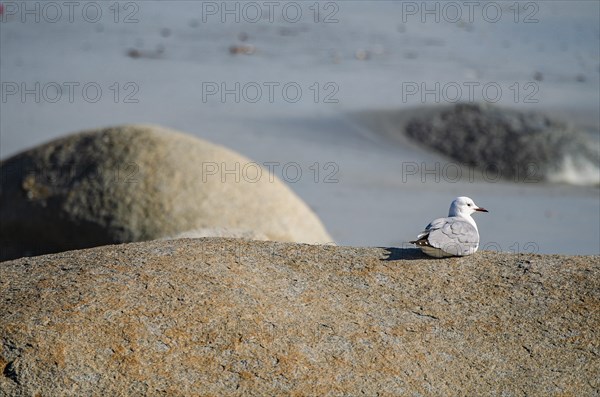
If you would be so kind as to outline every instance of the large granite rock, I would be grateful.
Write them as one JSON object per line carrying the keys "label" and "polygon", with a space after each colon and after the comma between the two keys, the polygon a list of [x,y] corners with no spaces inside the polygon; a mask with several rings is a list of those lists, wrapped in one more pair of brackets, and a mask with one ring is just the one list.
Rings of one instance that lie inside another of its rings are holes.
{"label": "large granite rock", "polygon": [[272,240],[314,243],[323,243],[333,241],[315,214],[277,177],[237,153],[194,137],[156,126],[131,125],[79,133],[45,144],[2,161],[2,183],[0,193],[0,260],[114,243],[141,241],[177,235],[194,230],[201,230],[205,233],[216,230],[220,236],[224,230],[234,230],[236,235],[260,235]]}
{"label": "large granite rock", "polygon": [[256,396],[279,395],[308,396],[595,396],[600,392],[600,258],[480,252],[472,256],[439,260],[427,259],[414,249],[354,248],[211,238],[148,242],[101,247],[0,263],[0,396],[192,396]]}

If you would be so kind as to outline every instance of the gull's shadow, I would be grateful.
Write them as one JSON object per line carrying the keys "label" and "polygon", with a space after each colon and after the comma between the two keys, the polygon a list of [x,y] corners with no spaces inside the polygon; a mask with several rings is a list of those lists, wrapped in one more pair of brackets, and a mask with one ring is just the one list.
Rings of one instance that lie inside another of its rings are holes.
{"label": "gull's shadow", "polygon": [[427,259],[431,258],[424,254],[420,249],[416,248],[405,248],[383,247],[379,247],[389,252],[389,256],[381,260],[384,261],[407,260]]}

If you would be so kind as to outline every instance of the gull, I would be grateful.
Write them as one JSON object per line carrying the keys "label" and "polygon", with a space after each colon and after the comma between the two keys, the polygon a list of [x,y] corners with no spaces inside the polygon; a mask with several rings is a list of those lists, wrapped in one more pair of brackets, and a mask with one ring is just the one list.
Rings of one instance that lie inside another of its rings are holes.
{"label": "gull", "polygon": [[435,219],[427,225],[424,231],[417,236],[417,240],[409,242],[419,247],[426,255],[438,258],[453,256],[460,256],[471,255],[477,251],[479,244],[479,235],[477,226],[471,215],[476,212],[489,212],[485,209],[477,206],[470,197],[456,197],[452,202],[449,211],[448,217]]}

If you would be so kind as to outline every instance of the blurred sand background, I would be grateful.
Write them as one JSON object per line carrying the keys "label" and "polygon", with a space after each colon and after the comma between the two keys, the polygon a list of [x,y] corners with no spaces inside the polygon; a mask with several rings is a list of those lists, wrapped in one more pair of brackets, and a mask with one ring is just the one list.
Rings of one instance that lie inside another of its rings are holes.
{"label": "blurred sand background", "polygon": [[[442,172],[407,174],[407,164],[443,169],[451,161],[400,136],[400,124],[420,109],[449,104],[455,93],[442,87],[462,87],[461,102],[492,100],[481,90],[487,83],[500,88],[500,95],[490,94],[496,104],[512,108],[545,112],[569,122],[598,141],[600,123],[600,3],[594,1],[482,2],[471,10],[462,2],[455,2],[463,16],[455,21],[455,11],[437,2],[428,3],[433,13],[426,14],[421,2],[355,1],[323,2],[274,2],[272,16],[266,3],[228,2],[228,14],[221,2],[166,1],[112,2],[80,2],[69,21],[69,9],[58,3],[62,17],[42,2],[5,2],[0,29],[0,78],[3,88],[0,115],[0,158],[77,130],[127,123],[156,123],[187,132],[233,149],[261,163],[279,162],[275,172],[314,209],[338,244],[362,246],[403,246],[432,219],[446,214],[451,199],[465,194],[491,211],[477,218],[484,250],[597,255],[600,251],[600,193],[594,169],[582,187],[580,175],[567,175],[562,183],[492,180],[479,174],[450,181]],[[208,95],[207,89],[248,86],[237,103],[234,95]],[[41,98],[6,91],[17,86],[32,89],[38,81],[41,87]],[[283,164],[298,163],[303,175],[282,175]],[[435,90],[439,95],[407,94],[407,88],[417,86]],[[467,85],[479,84],[470,99]],[[287,97],[281,90],[287,83],[293,86]],[[93,82],[86,98],[81,88]],[[64,89],[56,101],[55,84]],[[262,96],[256,100],[256,86],[262,87]],[[73,86],[72,102],[65,84]],[[93,87],[100,87],[103,93],[97,97]],[[24,13],[23,3],[34,13]],[[268,84],[274,88],[269,99]]]}

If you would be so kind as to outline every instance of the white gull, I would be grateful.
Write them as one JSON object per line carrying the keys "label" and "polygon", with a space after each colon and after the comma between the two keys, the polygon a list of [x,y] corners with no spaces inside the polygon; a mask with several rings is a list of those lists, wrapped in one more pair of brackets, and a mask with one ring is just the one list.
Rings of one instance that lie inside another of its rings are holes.
{"label": "white gull", "polygon": [[409,242],[416,245],[427,255],[438,258],[453,256],[461,256],[470,255],[476,252],[479,246],[479,235],[477,226],[474,220],[470,215],[477,211],[482,212],[489,212],[485,209],[477,206],[471,198],[467,197],[457,197],[452,201],[449,212],[448,217],[436,219],[429,223],[423,232],[417,236],[417,240]]}

